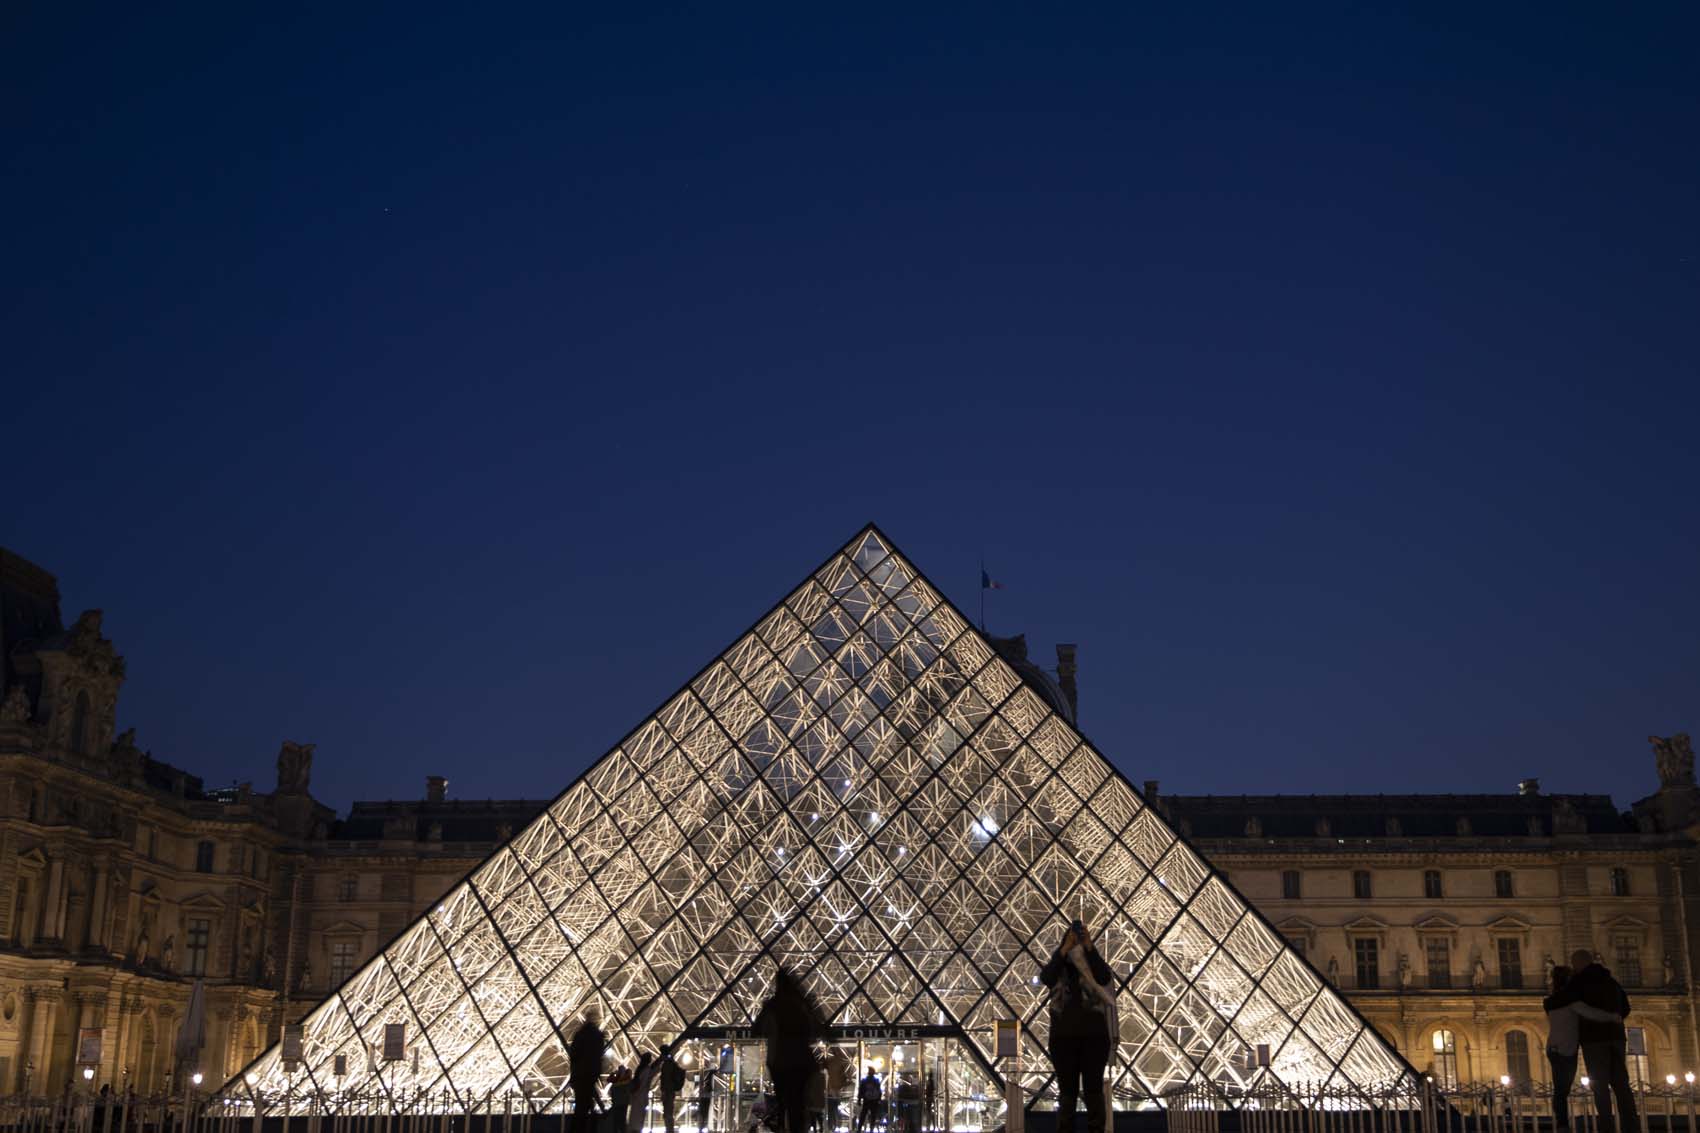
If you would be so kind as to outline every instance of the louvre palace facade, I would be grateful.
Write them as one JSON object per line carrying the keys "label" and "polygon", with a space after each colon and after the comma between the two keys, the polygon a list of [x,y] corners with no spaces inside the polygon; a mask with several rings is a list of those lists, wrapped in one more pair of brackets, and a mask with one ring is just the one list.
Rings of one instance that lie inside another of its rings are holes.
{"label": "louvre palace facade", "polygon": [[[1647,764],[1656,791],[1622,812],[1605,796],[1544,794],[1532,780],[1500,796],[1184,796],[1128,786],[1073,733],[1072,648],[1052,677],[1027,658],[1024,642],[979,637],[886,545],[861,535],[771,613],[745,643],[724,654],[725,687],[693,683],[652,718],[653,750],[615,752],[562,797],[464,801],[434,776],[411,802],[360,802],[341,815],[311,796],[312,746],[282,743],[274,785],[213,790],[117,729],[124,663],[94,610],[65,623],[54,578],[16,554],[0,556],[0,1092],[56,1093],[88,1064],[97,1082],[157,1091],[180,1069],[173,1049],[194,980],[206,986],[206,1043],[195,1066],[216,1083],[246,1067],[272,1074],[283,1024],[306,1019],[308,1073],[353,1050],[370,1051],[387,1010],[410,1024],[411,1070],[446,1088],[484,1089],[557,1075],[551,1033],[590,1001],[613,1009],[619,1055],[684,1039],[719,1047],[747,1024],[761,954],[835,958],[810,977],[843,995],[839,1021],[898,1061],[936,1039],[966,1064],[983,1062],[976,1031],[995,1015],[1038,1022],[1036,1002],[1024,989],[1062,911],[1086,910],[1095,925],[1130,918],[1107,946],[1126,993],[1119,1085],[1128,1099],[1199,1073],[1229,1079],[1290,1058],[1363,1079],[1415,1070],[1457,1082],[1544,1077],[1540,989],[1548,966],[1579,946],[1596,950],[1631,991],[1636,1072],[1656,1077],[1700,1068],[1693,986],[1698,800],[1685,736],[1659,741]],[[735,752],[796,820],[795,838],[752,846],[729,820],[711,851],[707,824],[652,852],[700,863],[673,897],[656,859],[648,882],[614,894],[605,871],[636,849],[612,808],[641,779],[658,796],[672,757],[702,793],[703,814],[745,798],[703,769]],[[875,730],[947,655],[961,671],[951,738],[897,726],[877,765],[870,740],[857,773],[836,781],[800,762],[774,784],[811,720],[843,723],[848,696]],[[798,650],[851,649],[857,628],[817,629],[827,609],[886,620],[846,688],[824,690],[784,676]],[[985,735],[998,724],[1047,763],[1030,780],[1054,816],[1049,842]],[[1089,817],[1098,890],[1073,889],[1064,867]],[[897,818],[919,812],[931,791],[965,821],[953,851],[950,816],[887,837]],[[680,955],[635,960],[642,901]],[[927,654],[863,704],[868,677],[905,647]],[[930,893],[900,858],[938,851],[937,870],[960,881]],[[767,671],[787,692],[813,688],[819,709],[771,695],[743,702]],[[927,785],[858,803],[851,781],[898,783],[898,772]],[[875,910],[854,887],[858,877],[908,898]],[[881,952],[940,957],[894,975]],[[802,899],[776,862],[789,853],[812,894]],[[710,725],[728,741],[713,753],[689,746]],[[970,919],[988,946],[967,943],[946,915]],[[758,726],[773,736],[771,762],[752,755]],[[699,941],[683,931],[686,908],[703,909]],[[455,973],[428,1006],[429,972]],[[982,864],[985,844],[1005,847],[998,869]],[[972,750],[976,776],[959,782],[956,766]],[[558,1020],[526,1003],[571,1003]],[[710,938],[727,940],[724,953],[690,950]],[[582,876],[551,874],[566,859],[586,868]],[[589,892],[597,910],[564,911]],[[968,888],[1001,894],[977,907]]]}

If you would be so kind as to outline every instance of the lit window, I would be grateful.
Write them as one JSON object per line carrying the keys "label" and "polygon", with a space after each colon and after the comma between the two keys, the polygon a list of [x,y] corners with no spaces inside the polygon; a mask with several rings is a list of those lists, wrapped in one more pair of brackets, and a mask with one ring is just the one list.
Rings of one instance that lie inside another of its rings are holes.
{"label": "lit window", "polygon": [[1506,1073],[1514,1083],[1520,1086],[1527,1085],[1531,1080],[1528,1035],[1522,1030],[1508,1031],[1505,1037]]}
{"label": "lit window", "polygon": [[194,976],[204,976],[206,972],[210,942],[210,920],[197,918],[188,921],[186,939],[186,974]]}
{"label": "lit window", "polygon": [[1645,1089],[1650,1079],[1650,1069],[1647,1051],[1645,1031],[1643,1027],[1626,1027],[1626,1046],[1627,1062],[1631,1084],[1637,1089]]}
{"label": "lit window", "polygon": [[1446,1029],[1438,1029],[1431,1035],[1431,1047],[1433,1054],[1433,1071],[1436,1081],[1442,1088],[1450,1090],[1457,1088],[1458,1082],[1456,1043],[1454,1033]]}

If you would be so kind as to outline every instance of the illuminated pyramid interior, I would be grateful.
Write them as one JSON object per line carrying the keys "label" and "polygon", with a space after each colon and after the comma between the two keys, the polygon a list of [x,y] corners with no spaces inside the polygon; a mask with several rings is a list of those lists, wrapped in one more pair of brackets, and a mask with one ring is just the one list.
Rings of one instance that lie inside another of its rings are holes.
{"label": "illuminated pyramid interior", "polygon": [[[837,1027],[908,1025],[950,1035],[991,1075],[994,1021],[1022,1020],[1023,1085],[1035,1102],[1051,1096],[1045,990],[1034,977],[1074,915],[1090,923],[1119,986],[1120,1041],[1109,1070],[1117,1106],[1141,1104],[1185,1084],[1216,1083],[1225,1097],[1269,1079],[1371,1092],[1410,1080],[1410,1068],[1165,821],[1030,683],[871,526],[832,558],[304,1020],[302,1061],[287,1069],[276,1046],[225,1087],[231,1100],[357,1087],[474,1101],[510,1092],[546,1106],[565,1086],[563,1047],[588,1004],[600,1007],[615,1059],[750,1024],[780,962],[802,975]],[[386,1072],[372,1056],[389,1024],[404,1023],[409,1057]]]}

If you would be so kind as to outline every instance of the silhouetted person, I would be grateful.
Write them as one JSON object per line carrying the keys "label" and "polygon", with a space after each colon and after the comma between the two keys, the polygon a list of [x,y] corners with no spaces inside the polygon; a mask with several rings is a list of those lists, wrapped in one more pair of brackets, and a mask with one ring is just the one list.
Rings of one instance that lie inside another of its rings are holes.
{"label": "silhouetted person", "polygon": [[571,1040],[568,1051],[569,1076],[574,1096],[574,1110],[571,1125],[571,1133],[592,1133],[594,1111],[598,1100],[597,1089],[606,1052],[606,1039],[599,1026],[599,1012],[593,1007],[584,1012],[583,1021]]}
{"label": "silhouetted person", "polygon": [[883,1106],[883,1088],[873,1066],[867,1066],[866,1074],[859,1082],[857,1091],[858,1109],[855,1126],[858,1133],[864,1130],[872,1130],[877,1126]]}
{"label": "silhouetted person", "polygon": [[656,1070],[653,1053],[645,1050],[641,1055],[631,1081],[626,1133],[637,1133],[645,1126],[649,1094]]}
{"label": "silhouetted person", "polygon": [[610,1133],[625,1133],[632,1090],[632,1071],[622,1064],[610,1077]]}
{"label": "silhouetted person", "polygon": [[660,1062],[658,1083],[663,1114],[665,1133],[675,1133],[675,1118],[677,1095],[686,1083],[686,1075],[684,1070],[679,1064],[670,1050],[663,1057]]}
{"label": "silhouetted person", "polygon": [[699,1074],[699,1092],[697,1102],[697,1123],[698,1133],[706,1133],[712,1106],[714,1085],[717,1069],[714,1065],[705,1063],[703,1070]]}
{"label": "silhouetted person", "polygon": [[[1625,990],[1603,965],[1595,962],[1590,951],[1578,950],[1571,957],[1572,976],[1562,989],[1550,995],[1544,1004],[1550,1010],[1583,1003],[1595,1011],[1579,1014],[1577,1031],[1581,1050],[1595,1100],[1599,1133],[1612,1133],[1619,1127],[1626,1133],[1639,1130],[1639,1117],[1627,1065],[1627,1037],[1624,1021],[1631,1009]],[[1610,1021],[1602,1021],[1596,1013],[1604,1013]],[[1615,1097],[1617,1111],[1614,1125],[1613,1101]]]}
{"label": "silhouetted person", "polygon": [[1108,965],[1096,951],[1084,924],[1077,919],[1066,931],[1059,947],[1040,972],[1041,982],[1051,989],[1049,1008],[1050,1033],[1049,1052],[1058,1079],[1058,1133],[1072,1133],[1077,1100],[1084,1094],[1088,1133],[1105,1133],[1106,1113],[1104,1074],[1111,1047],[1111,1025],[1114,994],[1108,987],[1114,977]]}
{"label": "silhouetted person", "polygon": [[805,1133],[807,1126],[807,1095],[809,1079],[818,1066],[813,1046],[825,1032],[824,1016],[811,995],[787,969],[782,967],[777,970],[773,991],[754,1021],[754,1030],[765,1039],[767,1066],[783,1124],[779,1126],[786,1133]]}
{"label": "silhouetted person", "polygon": [[834,1047],[829,1049],[827,1056],[827,1129],[830,1133],[838,1128],[840,1100],[853,1073],[853,1066],[842,1050]]}

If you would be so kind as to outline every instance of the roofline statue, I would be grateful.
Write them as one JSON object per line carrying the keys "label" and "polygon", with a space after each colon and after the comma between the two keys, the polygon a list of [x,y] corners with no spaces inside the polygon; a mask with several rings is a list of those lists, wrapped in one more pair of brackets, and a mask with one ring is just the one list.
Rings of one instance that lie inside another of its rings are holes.
{"label": "roofline statue", "polygon": [[1695,759],[1690,737],[1685,733],[1678,733],[1666,738],[1650,735],[1647,740],[1653,748],[1661,787],[1695,786]]}

